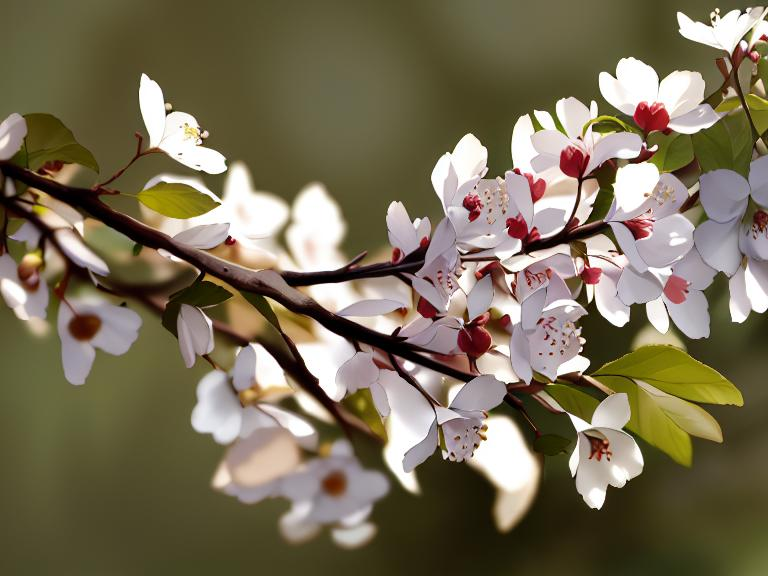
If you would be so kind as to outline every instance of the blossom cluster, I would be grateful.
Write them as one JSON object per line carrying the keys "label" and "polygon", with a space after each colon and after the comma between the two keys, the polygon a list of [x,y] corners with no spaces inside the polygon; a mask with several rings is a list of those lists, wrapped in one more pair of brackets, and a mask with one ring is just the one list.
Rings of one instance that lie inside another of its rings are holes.
{"label": "blossom cluster", "polygon": [[[124,169],[90,189],[68,188],[69,165],[92,167],[90,153],[76,142],[30,151],[24,140],[45,125],[37,115],[11,115],[0,126],[0,168],[5,176],[3,234],[0,238],[0,293],[18,318],[41,325],[53,294],[59,302],[57,323],[65,379],[74,385],[86,382],[98,349],[117,356],[127,353],[140,334],[142,316],[117,300],[133,299],[153,307],[144,286],[123,286],[109,272],[124,261],[88,240],[85,226],[113,228],[133,241],[132,254],[150,265],[158,278],[194,271],[198,278],[161,299],[162,324],[178,339],[180,358],[189,369],[201,358],[213,368],[199,383],[191,427],[228,447],[213,478],[213,487],[248,504],[276,497],[291,502],[278,526],[289,541],[305,541],[327,527],[339,546],[358,547],[375,535],[372,508],[391,488],[385,473],[363,467],[345,433],[354,438],[360,430],[384,442],[383,461],[405,490],[420,492],[416,469],[438,451],[444,460],[471,465],[498,490],[493,514],[499,529],[508,530],[524,515],[537,491],[543,457],[567,451],[576,489],[590,508],[602,508],[608,486],[621,487],[642,472],[644,463],[636,435],[684,464],[690,464],[690,435],[721,442],[720,425],[697,403],[742,404],[738,389],[713,370],[691,359],[679,348],[645,346],[590,373],[581,319],[592,310],[616,327],[626,326],[634,305],[642,304],[649,323],[662,335],[675,328],[690,340],[711,335],[707,290],[720,272],[729,279],[731,317],[736,323],[768,309],[768,153],[762,138],[768,127],[768,26],[763,8],[712,13],[708,25],[677,14],[682,36],[718,50],[723,83],[708,95],[700,72],[675,70],[661,79],[655,69],[635,57],[621,58],[613,72],[602,72],[596,82],[606,108],[568,96],[556,101],[551,112],[537,110],[518,119],[513,128],[510,169],[489,174],[487,149],[470,133],[437,160],[431,176],[440,216],[412,218],[403,202],[393,201],[383,217],[389,244],[382,262],[362,265],[341,251],[347,227],[339,207],[321,184],[309,184],[290,206],[278,196],[256,190],[246,167],[203,145],[210,137],[194,117],[167,104],[159,84],[142,74],[138,101],[148,137]],[[214,175],[229,170],[220,197],[199,178],[165,173],[152,178],[136,196],[141,204],[140,223],[100,206],[119,191],[108,187],[140,157],[161,152],[186,167]],[[544,432],[533,410],[569,415],[572,439]],[[749,67],[752,77],[746,96],[738,78],[741,67]],[[258,290],[279,277],[283,290]],[[520,422],[531,429],[532,443],[518,428]],[[157,237],[156,252],[141,247]]]}

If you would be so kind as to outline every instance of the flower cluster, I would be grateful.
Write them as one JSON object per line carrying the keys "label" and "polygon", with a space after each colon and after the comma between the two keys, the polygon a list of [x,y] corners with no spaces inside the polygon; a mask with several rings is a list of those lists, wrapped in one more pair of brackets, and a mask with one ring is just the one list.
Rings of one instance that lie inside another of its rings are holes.
{"label": "flower cluster", "polygon": [[[712,12],[710,26],[677,14],[682,36],[717,49],[723,83],[708,96],[700,73],[675,70],[662,79],[652,67],[633,57],[619,59],[614,73],[601,72],[596,84],[608,109],[567,96],[555,102],[553,112],[535,111],[514,123],[510,169],[489,174],[487,149],[470,133],[437,160],[430,179],[439,203],[438,216],[412,218],[403,202],[392,201],[383,219],[389,243],[382,261],[368,265],[341,252],[346,228],[341,210],[321,184],[309,184],[290,205],[277,196],[256,190],[246,166],[232,162],[220,197],[196,177],[160,173],[133,196],[141,203],[141,222],[110,209],[104,200],[121,192],[107,187],[144,154],[163,152],[186,167],[216,175],[228,169],[223,155],[202,145],[210,136],[190,114],[174,111],[156,82],[141,76],[138,100],[148,135],[126,167],[90,189],[69,187],[67,165],[95,166],[91,154],[75,141],[37,151],[22,145],[44,128],[36,115],[12,115],[0,125],[0,168],[5,178],[0,256],[0,293],[19,319],[45,321],[51,293],[56,297],[64,374],[71,384],[84,384],[92,368],[96,349],[122,356],[137,339],[143,319],[122,302],[135,300],[161,315],[163,325],[177,338],[182,362],[189,369],[202,358],[214,369],[199,382],[191,427],[227,447],[212,486],[249,504],[275,497],[291,502],[278,524],[288,541],[305,541],[326,528],[339,546],[356,547],[373,538],[372,506],[391,489],[385,474],[362,466],[348,437],[369,436],[383,442],[382,459],[399,483],[414,494],[422,490],[415,471],[438,450],[444,460],[473,466],[498,490],[493,516],[499,529],[509,530],[526,512],[537,491],[543,457],[568,452],[576,489],[590,508],[602,508],[608,486],[621,487],[642,472],[644,463],[636,435],[682,464],[691,464],[691,436],[722,442],[720,426],[699,404],[742,404],[740,392],[720,374],[687,356],[682,346],[648,345],[588,373],[590,366],[581,320],[593,310],[617,328],[628,324],[632,307],[643,303],[648,321],[659,333],[670,333],[670,320],[687,339],[710,337],[707,290],[719,272],[729,277],[731,316],[736,323],[768,309],[768,151],[762,139],[768,130],[766,10]],[[108,228],[132,240],[130,252],[153,270],[147,283],[122,284],[109,273],[128,257],[117,248],[102,247],[86,232]],[[546,432],[541,415],[568,414],[572,438]],[[738,74],[743,65],[751,69],[752,81],[746,95]],[[520,423],[532,430],[530,442],[517,427]]]}

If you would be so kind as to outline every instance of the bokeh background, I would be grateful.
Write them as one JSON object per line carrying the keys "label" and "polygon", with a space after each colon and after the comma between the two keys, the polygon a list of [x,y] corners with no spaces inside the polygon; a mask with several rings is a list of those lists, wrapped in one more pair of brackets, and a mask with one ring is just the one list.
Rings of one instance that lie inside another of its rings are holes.
{"label": "bokeh background", "polygon": [[[712,410],[724,426],[725,446],[695,441],[694,467],[686,470],[648,447],[646,472],[622,491],[611,490],[603,512],[589,511],[576,493],[563,457],[548,460],[538,499],[527,518],[510,534],[497,535],[489,519],[493,490],[470,469],[431,459],[421,474],[425,495],[417,499],[398,489],[376,509],[381,534],[365,549],[343,553],[323,537],[298,549],[281,542],[275,522],[286,505],[276,502],[249,507],[209,490],[209,480],[222,451],[211,439],[194,433],[189,424],[195,385],[206,367],[184,370],[175,341],[149,315],[140,340],[127,357],[99,356],[87,385],[76,389],[63,380],[57,338],[35,339],[3,306],[0,323],[0,574],[15,574],[379,574],[406,573],[559,574],[768,574],[768,404],[765,318],[752,317],[742,327],[730,324],[722,281],[712,295],[713,334],[709,341],[690,343],[691,352],[732,379],[743,390],[746,407]],[[0,116],[13,112],[49,112],[59,116],[96,155],[107,174],[124,162],[134,150],[133,131],[142,128],[136,96],[141,71],[158,80],[178,109],[192,111],[211,132],[210,145],[251,166],[257,186],[291,199],[306,182],[322,180],[339,200],[349,221],[348,252],[375,247],[385,239],[384,212],[391,199],[404,199],[413,214],[437,214],[429,177],[435,159],[472,130],[490,150],[490,173],[500,173],[510,165],[509,144],[514,119],[533,108],[550,108],[558,97],[598,98],[597,75],[625,56],[638,56],[665,74],[676,68],[699,70],[714,84],[713,50],[687,42],[677,34],[676,9],[704,21],[713,6],[692,0],[630,2],[566,1],[272,2],[3,0]],[[635,331],[644,325],[641,309],[628,329],[618,330],[595,317],[586,323],[587,353],[596,365],[626,352]],[[148,158],[120,182],[123,189],[138,188],[157,171],[177,168],[164,158]],[[222,178],[210,177],[209,184],[219,190]]]}

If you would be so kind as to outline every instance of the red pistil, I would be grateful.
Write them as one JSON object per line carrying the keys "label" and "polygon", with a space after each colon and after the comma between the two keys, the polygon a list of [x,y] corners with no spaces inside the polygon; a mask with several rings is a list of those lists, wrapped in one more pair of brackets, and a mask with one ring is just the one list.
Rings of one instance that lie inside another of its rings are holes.
{"label": "red pistil", "polygon": [[599,438],[588,436],[587,437],[590,443],[590,451],[589,460],[596,458],[599,463],[604,456],[609,463],[613,453],[609,450],[610,442],[605,438]]}

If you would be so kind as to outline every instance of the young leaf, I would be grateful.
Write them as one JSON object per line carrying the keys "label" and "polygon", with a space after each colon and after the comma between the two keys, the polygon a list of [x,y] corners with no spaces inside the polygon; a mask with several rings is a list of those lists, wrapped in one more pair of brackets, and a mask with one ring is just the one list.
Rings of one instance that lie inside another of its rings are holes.
{"label": "young leaf", "polygon": [[20,158],[30,170],[37,170],[42,167],[48,162],[57,161],[81,165],[98,173],[99,167],[92,153],[77,142],[72,132],[57,118],[49,114],[36,113],[24,115],[27,126],[27,135],[25,139],[25,146],[22,151],[26,150],[26,159],[22,153]]}
{"label": "young leaf", "polygon": [[180,304],[187,304],[201,308],[219,305],[232,297],[232,293],[219,285],[209,281],[197,281],[189,286],[171,295],[170,301]]}
{"label": "young leaf", "polygon": [[582,391],[569,386],[558,384],[549,384],[544,390],[557,401],[564,410],[588,422],[590,421],[595,410],[599,403],[598,399]]}
{"label": "young leaf", "polygon": [[242,291],[241,292],[242,296],[275,328],[279,331],[282,332],[278,317],[272,309],[266,298],[258,294]]}
{"label": "young leaf", "polygon": [[644,381],[668,394],[693,401],[714,404],[743,406],[743,398],[739,390],[728,380],[718,372],[695,359],[676,347],[665,345],[649,345],[640,348],[599,368],[592,376],[621,376]]}
{"label": "young leaf", "polygon": [[582,133],[584,134],[591,125],[593,132],[602,133],[625,132],[636,133],[640,133],[638,128],[614,116],[606,115],[602,115],[591,120],[584,125]]}
{"label": "young leaf", "polygon": [[381,418],[375,406],[369,389],[361,389],[347,397],[341,402],[348,411],[361,419],[366,424],[374,434],[386,442],[387,438],[387,434]]}
{"label": "young leaf", "polygon": [[147,207],[165,216],[181,219],[185,219],[199,216],[208,212],[220,205],[219,202],[189,185],[180,183],[171,183],[161,182],[136,194],[138,200]]}
{"label": "young leaf", "polygon": [[711,127],[692,136],[693,148],[702,172],[706,172],[722,168],[734,170],[747,177],[754,142],[752,136],[751,128],[744,112],[740,111],[721,120]]}
{"label": "young leaf", "polygon": [[649,162],[657,166],[660,172],[672,172],[688,165],[694,158],[694,153],[692,141],[690,135],[680,134],[674,134],[666,135],[656,132],[649,137],[649,145],[657,145],[658,148],[654,155],[650,158]]}
{"label": "young leaf", "polygon": [[554,434],[545,434],[537,437],[533,444],[533,449],[537,452],[549,456],[554,456],[565,453],[568,453],[568,449],[571,443],[571,440]]}

